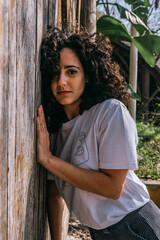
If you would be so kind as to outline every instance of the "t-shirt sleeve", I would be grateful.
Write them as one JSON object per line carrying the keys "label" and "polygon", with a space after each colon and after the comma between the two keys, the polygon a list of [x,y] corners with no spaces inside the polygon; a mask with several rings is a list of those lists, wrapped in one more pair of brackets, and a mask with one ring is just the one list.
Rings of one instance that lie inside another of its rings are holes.
{"label": "t-shirt sleeve", "polygon": [[127,108],[123,104],[119,103],[113,104],[106,109],[104,108],[101,114],[102,114],[99,126],[99,168],[104,169],[130,169],[134,170],[138,168],[137,159],[137,155],[136,146],[138,141],[137,134],[136,125],[134,121],[130,115]]}

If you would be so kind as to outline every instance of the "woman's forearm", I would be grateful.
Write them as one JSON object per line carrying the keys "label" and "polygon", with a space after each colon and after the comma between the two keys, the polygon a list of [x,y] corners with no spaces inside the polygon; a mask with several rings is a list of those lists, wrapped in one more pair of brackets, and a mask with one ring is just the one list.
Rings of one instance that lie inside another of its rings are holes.
{"label": "woman's forearm", "polygon": [[123,188],[123,185],[127,171],[123,170],[113,170],[114,175],[113,173],[112,175],[112,170],[110,170],[109,174],[103,172],[90,170],[83,169],[73,165],[61,159],[54,156],[50,156],[45,163],[43,161],[43,166],[49,170],[51,172],[60,178],[72,185],[78,188],[109,198],[117,199],[119,198]]}
{"label": "woman's forearm", "polygon": [[61,240],[62,231],[62,227],[63,217],[62,219],[64,205],[64,201],[59,193],[54,181],[48,181],[47,192],[47,211],[49,224],[51,237],[52,240],[56,239],[57,240]]}

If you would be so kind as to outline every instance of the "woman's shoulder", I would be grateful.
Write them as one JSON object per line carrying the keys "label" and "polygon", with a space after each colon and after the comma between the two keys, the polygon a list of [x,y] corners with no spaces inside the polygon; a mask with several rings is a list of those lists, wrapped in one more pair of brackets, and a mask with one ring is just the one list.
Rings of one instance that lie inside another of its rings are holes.
{"label": "woman's shoulder", "polygon": [[110,109],[119,107],[122,108],[120,107],[127,109],[125,105],[120,101],[118,99],[110,98],[112,99],[108,99],[104,101],[100,104],[100,107],[105,108],[110,108]]}
{"label": "woman's shoulder", "polygon": [[101,122],[109,122],[113,117],[114,116],[120,118],[120,115],[126,116],[130,118],[128,110],[124,104],[120,101],[112,98],[113,99],[108,99],[102,102],[95,105],[88,110],[84,112],[83,117],[81,118],[87,119],[91,122],[92,121],[97,122],[98,126]]}
{"label": "woman's shoulder", "polygon": [[98,104],[97,104],[90,109],[91,112],[94,112],[95,115],[96,111],[99,115],[103,115],[106,114],[111,113],[119,109],[119,111],[123,110],[128,112],[128,110],[126,106],[120,101],[116,99],[115,99],[111,98],[113,99],[108,99]]}
{"label": "woman's shoulder", "polygon": [[120,101],[116,99],[108,99],[96,106],[95,113],[97,113],[96,121],[97,121],[99,126],[105,124],[110,124],[114,122],[115,123],[120,124],[120,122],[129,122],[129,123],[134,125],[135,123],[128,110],[126,106]]}
{"label": "woman's shoulder", "polygon": [[86,118],[86,114],[87,115],[91,117],[92,115],[96,116],[94,115],[102,115],[102,116],[107,114],[110,113],[114,112],[114,111],[119,109],[120,112],[121,110],[121,109],[128,112],[128,110],[126,106],[120,101],[116,99],[112,98],[113,99],[108,99],[91,107],[89,110],[84,111],[83,116],[84,114]]}

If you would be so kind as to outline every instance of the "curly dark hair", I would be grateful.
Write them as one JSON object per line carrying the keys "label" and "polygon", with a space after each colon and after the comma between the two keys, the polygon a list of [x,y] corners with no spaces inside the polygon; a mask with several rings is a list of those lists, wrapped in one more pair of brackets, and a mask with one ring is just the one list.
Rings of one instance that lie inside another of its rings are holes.
{"label": "curly dark hair", "polygon": [[85,110],[89,109],[96,104],[102,102],[107,99],[115,98],[121,101],[126,105],[127,105],[130,96],[126,89],[126,83],[123,76],[120,73],[120,68],[118,64],[111,59],[112,51],[112,47],[108,40],[107,42],[100,34],[90,36],[85,30],[79,33],[74,33],[66,31],[61,31],[56,28],[52,29],[49,29],[43,38],[41,46],[41,65],[42,79],[43,99],[43,103],[45,114],[48,130],[51,133],[59,132],[58,131],[64,122],[68,121],[67,117],[64,111],[62,106],[57,102],[53,95],[51,91],[51,84],[53,80],[58,74],[58,66],[60,59],[60,51],[66,47],[72,49],[77,55],[80,60],[83,67],[85,75],[87,76],[88,82],[85,87],[84,93],[83,93],[81,98],[82,100],[79,107],[80,115]]}

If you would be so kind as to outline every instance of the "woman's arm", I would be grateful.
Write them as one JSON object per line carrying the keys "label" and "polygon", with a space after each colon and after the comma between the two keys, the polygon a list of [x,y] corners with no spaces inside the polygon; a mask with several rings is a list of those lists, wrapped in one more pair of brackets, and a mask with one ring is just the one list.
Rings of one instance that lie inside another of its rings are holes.
{"label": "woman's arm", "polygon": [[44,166],[44,167],[57,176],[70,184],[81,189],[103,196],[114,199],[118,199],[120,196],[122,191],[128,169],[116,170],[107,170],[101,169],[100,171],[96,171],[83,169],[66,162],[63,160],[52,155],[50,151],[49,142],[49,135],[45,123],[44,115],[42,107],[38,107],[37,128],[37,161]]}
{"label": "woman's arm", "polygon": [[64,202],[56,186],[55,181],[48,181],[47,190],[47,211],[49,224],[51,236],[51,239],[61,240],[62,226],[62,219],[64,204]]}
{"label": "woman's arm", "polygon": [[39,164],[41,164],[51,172],[53,173],[60,178],[72,185],[79,188],[108,198],[117,199],[119,198],[123,189],[123,186],[126,176],[128,170],[106,170],[96,171],[83,169],[66,162],[61,159],[54,156],[52,156]]}

